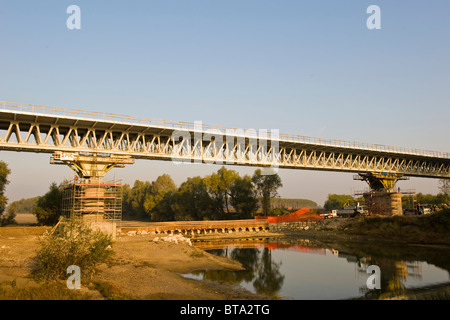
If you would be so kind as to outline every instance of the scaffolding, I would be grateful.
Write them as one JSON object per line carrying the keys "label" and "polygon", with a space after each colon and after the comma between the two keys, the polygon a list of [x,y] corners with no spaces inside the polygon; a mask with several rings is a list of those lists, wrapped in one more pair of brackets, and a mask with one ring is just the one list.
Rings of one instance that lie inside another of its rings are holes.
{"label": "scaffolding", "polygon": [[93,222],[99,222],[103,221],[118,222],[122,220],[122,184],[118,181],[104,181],[99,178],[82,179],[75,178],[74,180],[64,182],[62,189],[63,193],[62,200],[62,212],[64,216],[71,218],[76,217]]}
{"label": "scaffolding", "polygon": [[381,215],[386,216],[399,215],[403,215],[402,200],[403,195],[408,194],[414,194],[415,190],[410,189],[406,190],[401,190],[398,187],[398,191],[382,189],[383,190],[370,190],[358,191],[354,192],[354,196],[363,196],[364,198],[365,205],[367,208],[369,214]]}
{"label": "scaffolding", "polygon": [[391,190],[382,190],[380,191],[372,191],[363,195],[368,212],[372,214],[388,216],[397,215],[402,215],[402,200],[401,202],[402,194]]}

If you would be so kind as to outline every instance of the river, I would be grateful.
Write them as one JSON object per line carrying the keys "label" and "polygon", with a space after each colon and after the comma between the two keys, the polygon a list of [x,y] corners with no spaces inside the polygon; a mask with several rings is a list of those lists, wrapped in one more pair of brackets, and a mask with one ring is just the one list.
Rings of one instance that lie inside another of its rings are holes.
{"label": "river", "polygon": [[[226,256],[239,261],[246,269],[242,271],[196,271],[184,276],[195,279],[225,281],[242,286],[252,292],[282,299],[303,300],[369,299],[388,298],[445,299],[450,299],[450,248],[431,246],[409,246],[404,244],[378,243],[328,243],[292,237],[277,237],[273,238],[253,239],[227,241],[199,241],[194,244],[213,254]],[[379,268],[375,275],[367,273],[368,266],[375,266]]]}

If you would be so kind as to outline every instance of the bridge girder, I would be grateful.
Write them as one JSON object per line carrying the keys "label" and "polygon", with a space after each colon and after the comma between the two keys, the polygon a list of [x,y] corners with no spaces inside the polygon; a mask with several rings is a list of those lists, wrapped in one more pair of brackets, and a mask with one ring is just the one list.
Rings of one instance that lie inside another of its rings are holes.
{"label": "bridge girder", "polygon": [[362,180],[368,183],[371,189],[371,190],[375,191],[388,190],[388,191],[393,190],[397,181],[401,180],[405,180],[409,179],[401,174],[383,172],[381,173],[373,172],[371,173],[361,173],[353,178],[356,180]]}
{"label": "bridge girder", "polygon": [[86,118],[84,114],[79,117],[74,113],[69,116],[54,115],[37,112],[33,106],[33,112],[0,110],[0,150],[53,153],[58,152],[102,154],[111,157],[123,157],[180,162],[208,163],[265,167],[351,172],[358,173],[378,173],[387,172],[404,176],[412,176],[450,179],[450,153],[400,148],[286,135],[264,131],[246,130],[204,126],[200,129],[193,124],[166,122],[159,120],[152,124],[133,122]]}
{"label": "bridge girder", "polygon": [[66,165],[76,172],[79,177],[84,179],[97,178],[102,178],[109,171],[113,168],[123,167],[127,164],[133,164],[135,161],[128,156],[117,156],[113,155],[109,156],[94,154],[86,154],[55,152],[51,158],[49,163],[53,164]]}

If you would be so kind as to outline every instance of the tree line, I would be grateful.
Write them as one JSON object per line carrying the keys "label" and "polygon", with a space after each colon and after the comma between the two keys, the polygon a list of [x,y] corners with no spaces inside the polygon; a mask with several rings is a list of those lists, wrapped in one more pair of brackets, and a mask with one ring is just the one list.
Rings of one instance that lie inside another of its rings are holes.
{"label": "tree line", "polygon": [[[161,175],[153,182],[136,180],[132,187],[128,184],[123,185],[123,197],[122,206],[124,218],[144,218],[154,221],[224,219],[252,218],[259,210],[264,215],[274,214],[277,207],[290,206],[296,206],[295,199],[277,199],[279,204],[271,205],[271,200],[278,195],[278,190],[282,185],[281,179],[278,174],[264,174],[262,170],[257,169],[252,176],[246,175],[241,177],[236,171],[221,167],[218,171],[204,177],[189,177],[178,188],[168,174]],[[31,209],[40,224],[52,225],[57,222],[61,214],[62,190],[56,183],[52,183],[47,193],[42,196],[16,201],[7,206],[8,200],[4,194],[10,170],[5,162],[0,161],[0,226],[14,223],[16,213],[27,212]],[[435,195],[419,193],[413,196],[405,195],[403,199],[403,208],[408,208],[413,203],[429,204],[437,206],[450,205],[450,180],[440,179],[439,184],[439,193]],[[355,198],[350,195],[330,194],[324,205],[324,210],[341,209],[345,204],[365,203],[363,198]],[[316,203],[310,202],[308,206],[314,207]],[[305,200],[302,200],[302,205],[306,207]]]}
{"label": "tree line", "polygon": [[260,169],[255,170],[252,176],[247,175],[241,176],[236,171],[221,167],[218,171],[204,177],[189,177],[178,188],[168,174],[161,175],[154,182],[136,180],[132,187],[126,183],[123,187],[123,205],[122,210],[124,218],[146,218],[152,221],[199,220],[242,219],[253,217],[260,205],[264,215],[268,215],[270,210],[270,200],[278,195],[277,190],[282,186],[281,179],[278,174],[264,175]]}
{"label": "tree line", "polygon": [[[252,217],[260,208],[266,216],[270,213],[270,200],[278,195],[277,190],[282,186],[281,179],[277,173],[266,175],[258,168],[253,175],[240,176],[236,171],[221,167],[218,171],[204,177],[190,177],[178,187],[168,173],[161,175],[153,182],[136,180],[132,186],[125,183],[122,187],[122,215],[124,219],[141,219],[153,221],[198,220],[243,219]],[[45,225],[52,225],[56,224],[61,214],[62,190],[56,183],[52,183],[47,193],[37,198],[33,211],[39,223]]]}

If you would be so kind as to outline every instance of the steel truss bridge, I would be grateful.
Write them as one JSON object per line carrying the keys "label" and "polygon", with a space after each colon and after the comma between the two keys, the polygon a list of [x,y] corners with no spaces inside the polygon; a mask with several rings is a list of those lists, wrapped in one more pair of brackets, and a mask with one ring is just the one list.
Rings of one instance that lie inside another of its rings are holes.
{"label": "steel truss bridge", "polygon": [[398,179],[402,177],[421,177],[450,179],[450,153],[345,141],[314,138],[296,135],[282,134],[274,130],[247,130],[205,125],[198,123],[179,122],[121,115],[6,102],[0,102],[0,150],[46,153],[52,153],[51,163],[70,165],[80,176],[103,176],[110,168],[132,163],[137,159],[162,160],[178,162],[211,163],[230,165],[351,172],[360,174],[363,180],[369,174],[371,178],[382,176]]}

